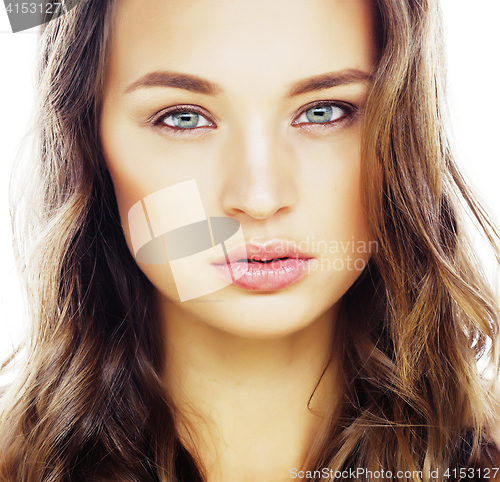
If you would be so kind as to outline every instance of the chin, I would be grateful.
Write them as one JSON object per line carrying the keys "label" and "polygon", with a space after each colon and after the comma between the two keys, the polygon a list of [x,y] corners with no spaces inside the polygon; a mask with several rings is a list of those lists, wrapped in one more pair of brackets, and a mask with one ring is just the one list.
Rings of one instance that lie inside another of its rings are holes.
{"label": "chin", "polygon": [[313,299],[305,293],[281,292],[269,292],[235,293],[235,287],[229,287],[201,298],[182,303],[176,303],[176,310],[183,310],[183,314],[196,319],[212,327],[236,336],[263,339],[271,339],[291,335],[311,325],[327,311],[333,308],[334,302],[329,298],[319,299],[316,295]]}

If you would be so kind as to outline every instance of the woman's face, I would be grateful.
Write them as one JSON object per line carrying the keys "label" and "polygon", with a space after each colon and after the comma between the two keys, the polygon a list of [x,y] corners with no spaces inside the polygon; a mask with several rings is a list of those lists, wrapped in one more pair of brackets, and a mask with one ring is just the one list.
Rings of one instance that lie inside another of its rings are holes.
{"label": "woman's face", "polygon": [[[191,1],[157,0],[119,0],[112,40],[101,120],[101,135],[106,160],[115,188],[124,233],[131,252],[135,254],[130,230],[138,229],[128,217],[131,207],[154,210],[161,226],[180,226],[186,204],[186,225],[199,218],[189,216],[201,206],[207,217],[224,217],[239,221],[248,256],[243,255],[228,240],[228,259],[235,274],[233,284],[181,302],[172,263],[148,264],[138,261],[138,265],[154,285],[164,313],[170,309],[235,334],[262,337],[285,335],[305,327],[334,306],[363,270],[374,248],[368,237],[362,203],[360,146],[362,118],[375,57],[370,0],[245,0]],[[187,277],[194,287],[198,276],[218,287],[229,272],[223,261],[205,257]],[[181,217],[161,209],[166,198],[180,201]],[[164,193],[154,203],[143,199],[157,192]],[[146,223],[143,232],[132,236],[147,239],[150,234]],[[169,254],[164,236],[158,246]]]}

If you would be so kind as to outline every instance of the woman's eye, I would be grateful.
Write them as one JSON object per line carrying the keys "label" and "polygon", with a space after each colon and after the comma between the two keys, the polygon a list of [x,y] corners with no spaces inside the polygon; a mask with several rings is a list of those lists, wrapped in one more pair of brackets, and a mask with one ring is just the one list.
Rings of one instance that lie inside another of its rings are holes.
{"label": "woman's eye", "polygon": [[[294,125],[301,124],[324,124],[333,123],[341,120],[352,113],[349,108],[333,104],[325,104],[323,105],[316,105],[311,107],[302,113],[293,123]],[[155,124],[160,126],[165,125],[174,129],[185,130],[191,130],[202,127],[210,127],[215,125],[200,113],[188,110],[179,110],[177,111],[172,111],[159,117]]]}
{"label": "woman's eye", "polygon": [[202,115],[192,111],[178,111],[165,115],[158,120],[159,125],[163,124],[174,128],[183,129],[192,129],[200,127],[212,126],[213,124],[209,121]]}
{"label": "woman's eye", "polygon": [[317,105],[310,108],[303,112],[294,122],[294,124],[310,123],[323,124],[339,120],[348,114],[347,108],[345,108],[335,105],[327,104],[329,105]]}

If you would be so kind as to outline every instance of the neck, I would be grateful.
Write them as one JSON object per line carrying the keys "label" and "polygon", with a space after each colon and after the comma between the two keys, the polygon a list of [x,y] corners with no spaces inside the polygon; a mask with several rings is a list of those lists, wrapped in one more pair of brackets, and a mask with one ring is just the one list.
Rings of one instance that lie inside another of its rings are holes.
{"label": "neck", "polygon": [[308,455],[308,450],[321,427],[326,425],[326,418],[336,404],[340,390],[337,358],[330,358],[336,307],[330,309],[301,331],[270,339],[246,338],[225,332],[202,321],[180,309],[177,304],[162,300],[161,308],[166,346],[166,361],[163,374],[165,386],[179,414],[177,428],[183,443],[200,457],[210,482],[230,480],[237,482],[251,480],[271,481],[290,480],[290,469],[300,467]]}

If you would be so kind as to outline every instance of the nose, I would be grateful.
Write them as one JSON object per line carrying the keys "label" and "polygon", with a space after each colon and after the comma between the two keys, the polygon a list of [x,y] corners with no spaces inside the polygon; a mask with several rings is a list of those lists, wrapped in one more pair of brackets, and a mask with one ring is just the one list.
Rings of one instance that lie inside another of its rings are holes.
{"label": "nose", "polygon": [[229,214],[233,216],[240,216],[244,214],[256,220],[263,220],[271,217],[277,213],[284,213],[290,211],[296,204],[298,194],[296,180],[297,170],[292,153],[286,142],[285,137],[274,130],[267,128],[262,124],[256,124],[252,127],[235,132],[225,149],[225,174],[222,192],[222,207]]}

